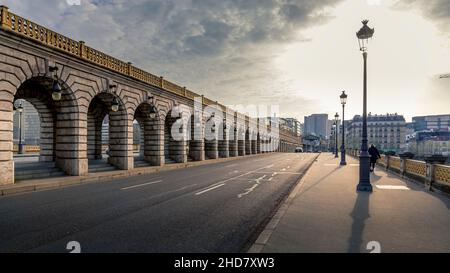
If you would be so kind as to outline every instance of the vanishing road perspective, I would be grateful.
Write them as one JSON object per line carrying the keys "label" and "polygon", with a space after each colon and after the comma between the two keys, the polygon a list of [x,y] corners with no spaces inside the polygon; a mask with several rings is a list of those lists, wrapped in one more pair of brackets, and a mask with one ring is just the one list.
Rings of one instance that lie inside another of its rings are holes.
{"label": "vanishing road perspective", "polygon": [[0,253],[146,253],[158,257],[155,262],[187,272],[196,270],[185,257],[229,257],[233,266],[249,269],[239,264],[243,258],[253,257],[252,264],[281,269],[289,259],[297,266],[296,256],[283,253],[450,253],[450,0],[238,0],[45,0],[0,0]]}
{"label": "vanishing road perspective", "polygon": [[60,189],[0,198],[0,243],[0,252],[67,252],[66,246],[69,241],[79,241],[82,252],[241,252],[246,250],[255,239],[256,234],[272,215],[283,198],[296,183],[317,156],[316,154],[268,154],[257,157],[248,157],[233,161],[144,175],[136,177],[112,180],[106,183],[93,183]]}

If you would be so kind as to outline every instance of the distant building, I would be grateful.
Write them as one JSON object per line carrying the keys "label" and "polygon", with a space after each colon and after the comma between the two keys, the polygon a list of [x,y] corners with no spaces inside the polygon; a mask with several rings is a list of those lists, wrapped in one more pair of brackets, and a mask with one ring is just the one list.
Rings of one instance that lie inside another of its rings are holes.
{"label": "distant building", "polygon": [[313,114],[309,116],[305,116],[304,121],[304,133],[305,135],[309,135],[311,134],[319,137],[324,139],[329,137],[331,129],[330,123],[328,119],[328,114]]}
{"label": "distant building", "polygon": [[414,117],[412,118],[414,130],[415,132],[422,131],[450,132],[450,114],[446,114],[448,115],[438,115],[420,116]]}
{"label": "distant building", "polygon": [[287,130],[299,136],[302,134],[301,129],[301,124],[297,119],[293,118],[280,118],[280,128]]}
{"label": "distant building", "polygon": [[22,143],[28,145],[40,145],[40,119],[39,115],[37,111],[32,104],[25,100],[21,99],[16,102],[17,106],[21,101],[23,109],[21,116],[17,110],[13,116],[13,140],[14,144],[18,143],[20,138],[19,135],[20,130],[19,125],[19,120],[20,116],[22,117],[20,123],[22,130]]}
{"label": "distant building", "polygon": [[[373,115],[369,114],[367,118],[367,123],[368,145],[374,144],[379,150],[388,151],[394,151],[398,153],[406,150],[406,125],[405,118],[401,115],[396,114],[378,115]],[[346,124],[346,146],[351,149],[360,149],[361,145],[362,129],[362,118],[360,115],[356,115],[353,119]]]}
{"label": "distant building", "polygon": [[435,155],[437,154],[446,156],[450,156],[450,132],[423,131],[413,133],[407,140],[407,147],[409,152],[415,153],[415,158],[419,159],[424,157],[428,155]]}

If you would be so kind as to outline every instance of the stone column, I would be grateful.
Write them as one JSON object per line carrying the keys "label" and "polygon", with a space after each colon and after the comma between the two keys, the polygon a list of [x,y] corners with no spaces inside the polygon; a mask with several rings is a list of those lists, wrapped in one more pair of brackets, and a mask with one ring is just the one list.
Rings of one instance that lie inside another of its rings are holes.
{"label": "stone column", "polygon": [[219,157],[222,158],[227,158],[230,156],[229,149],[229,140],[228,133],[229,129],[227,125],[224,125],[223,127],[222,138],[218,140]]}
{"label": "stone column", "polygon": [[164,165],[165,161],[164,154],[164,125],[163,121],[157,118],[150,120],[146,121],[145,126],[146,133],[145,136],[145,160],[151,164],[149,165],[156,166],[160,166]]}
{"label": "stone column", "polygon": [[0,81],[0,104],[3,111],[0,111],[0,185],[14,184],[14,172],[13,149],[13,107],[14,93],[15,87],[11,84],[5,81]]}
{"label": "stone column", "polygon": [[214,159],[218,158],[218,140],[216,139],[212,140],[205,140],[205,152],[207,158],[208,156],[208,159]]}
{"label": "stone column", "polygon": [[56,149],[55,156],[55,165],[69,175],[78,176],[87,175],[88,171],[87,144],[87,114],[78,112],[80,113],[58,113],[56,116],[56,124],[55,128],[56,132],[55,145]]}
{"label": "stone column", "polygon": [[229,156],[231,157],[235,157],[239,155],[238,152],[238,145],[237,132],[237,128],[233,128],[230,130],[229,143]]}
{"label": "stone column", "polygon": [[257,138],[255,134],[252,134],[251,143],[251,154],[257,154],[257,149],[258,151],[257,144]]}
{"label": "stone column", "polygon": [[109,152],[108,163],[113,165],[120,169],[125,170],[130,170],[134,168],[133,147],[133,133],[132,135],[133,117],[128,118],[124,112],[126,111],[113,112],[111,111],[109,115]]}
{"label": "stone column", "polygon": [[247,130],[245,136],[245,155],[250,155],[251,153],[251,148],[252,150],[251,145],[250,136],[250,132],[251,131]]}
{"label": "stone column", "polygon": [[435,165],[438,164],[445,164],[447,157],[439,155],[433,155],[425,157],[426,167],[426,181],[425,186],[428,190],[432,190],[432,187],[435,180]]}
{"label": "stone column", "polygon": [[202,125],[199,121],[195,121],[195,122],[192,121],[193,117],[191,119],[192,124],[191,125],[191,137],[189,145],[190,145],[189,152],[189,156],[195,161],[201,161],[205,160],[205,143]]}

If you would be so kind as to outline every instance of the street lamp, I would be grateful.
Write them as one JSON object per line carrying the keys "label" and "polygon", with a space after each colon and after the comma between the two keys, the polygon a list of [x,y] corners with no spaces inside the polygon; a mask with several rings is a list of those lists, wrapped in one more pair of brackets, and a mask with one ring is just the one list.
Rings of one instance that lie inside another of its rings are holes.
{"label": "street lamp", "polygon": [[339,116],[337,112],[335,115],[335,126],[336,124],[335,129],[335,158],[338,158],[338,120]]}
{"label": "street lamp", "polygon": [[345,154],[346,156],[345,145],[345,129],[344,125],[345,121],[344,115],[345,111],[345,105],[347,100],[347,96],[345,93],[345,91],[342,91],[342,93],[340,96],[340,98],[343,110],[342,111],[343,116],[342,117],[342,135],[341,154],[341,158],[340,165],[342,166],[347,164],[346,161]]}
{"label": "street lamp", "polygon": [[150,108],[149,115],[150,119],[154,119],[155,118],[157,113],[157,109],[155,105],[154,104],[154,97],[152,96],[148,99],[150,99]]}
{"label": "street lamp", "polygon": [[52,99],[55,101],[60,101],[62,96],[62,89],[59,83],[57,74],[58,68],[57,66],[52,66],[54,67],[49,67],[49,71],[54,73],[54,78],[52,88]]}
{"label": "street lamp", "polygon": [[368,20],[363,20],[362,22],[363,26],[361,28],[356,34],[363,57],[364,64],[363,77],[363,100],[362,135],[362,139],[360,156],[360,173],[359,182],[357,188],[358,191],[363,191],[372,192],[372,187],[370,183],[370,175],[369,171],[370,163],[370,156],[368,152],[367,127],[367,55],[367,51],[368,39],[372,37],[374,33],[374,29],[367,26]]}
{"label": "street lamp", "polygon": [[19,137],[18,150],[18,154],[23,154],[23,150],[22,135],[22,116],[23,108],[22,101],[18,101],[18,103],[17,107],[14,106],[16,111],[19,112]]}
{"label": "street lamp", "polygon": [[[119,102],[116,96],[112,95],[114,96],[112,101],[111,104],[111,111],[113,112],[117,112],[119,109]],[[110,92],[114,94],[117,88],[117,85],[112,84],[108,86],[110,87],[109,88]]]}

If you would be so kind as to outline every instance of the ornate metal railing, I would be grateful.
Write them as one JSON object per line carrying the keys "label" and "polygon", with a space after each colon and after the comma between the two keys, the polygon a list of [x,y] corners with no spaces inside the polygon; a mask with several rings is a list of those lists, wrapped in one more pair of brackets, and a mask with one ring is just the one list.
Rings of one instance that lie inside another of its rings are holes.
{"label": "ornate metal railing", "polygon": [[405,169],[406,173],[408,173],[423,177],[425,178],[426,176],[426,163],[421,161],[407,159],[406,161],[405,159]]}
{"label": "ornate metal railing", "polygon": [[444,165],[435,165],[434,172],[434,179],[438,182],[439,182],[448,186],[450,186],[450,166]]}
{"label": "ornate metal railing", "polygon": [[390,168],[398,170],[402,169],[401,168],[401,161],[399,157],[390,157],[390,163],[389,161]]}
{"label": "ornate metal railing", "polygon": [[[388,170],[392,170],[396,173],[424,183],[429,187],[435,187],[450,194],[450,166],[438,164],[434,161],[422,161],[409,159],[405,157],[401,157],[386,155],[381,155],[381,159],[377,163]],[[349,149],[348,154],[355,157],[355,150]]]}

